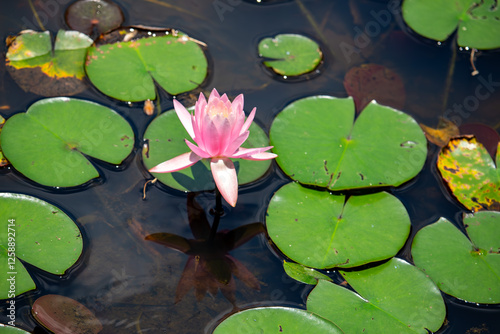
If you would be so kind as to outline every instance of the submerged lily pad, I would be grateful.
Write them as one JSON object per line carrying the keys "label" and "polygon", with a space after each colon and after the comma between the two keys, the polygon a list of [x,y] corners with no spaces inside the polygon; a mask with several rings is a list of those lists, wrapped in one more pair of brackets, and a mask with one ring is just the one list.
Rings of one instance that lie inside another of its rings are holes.
{"label": "submerged lily pad", "polygon": [[278,333],[320,333],[324,334],[331,333],[339,334],[343,332],[334,324],[310,312],[304,310],[285,307],[261,307],[246,310],[235,313],[218,325],[212,334],[231,334],[244,332],[245,333],[261,333],[265,334]]}
{"label": "submerged lily pad", "polygon": [[[438,157],[437,164],[438,169],[442,177],[457,200],[470,210],[474,211],[483,210],[500,210],[500,170],[495,166],[499,166],[500,160],[500,155],[497,149],[497,161],[496,165],[489,154],[481,143],[477,142],[476,138],[469,136],[465,136],[451,139],[447,146],[443,147]],[[500,146],[500,142],[496,145]]]}
{"label": "submerged lily pad", "polygon": [[134,133],[127,121],[114,111],[99,104],[82,100],[62,97],[39,100],[30,106],[27,112],[14,115],[8,119],[2,130],[0,138],[2,145],[3,152],[14,168],[32,180],[46,186],[61,187],[70,187],[80,185],[100,175],[87,158],[89,156],[113,164],[120,164],[132,151],[134,144]]}
{"label": "submerged lily pad", "polygon": [[365,270],[340,272],[355,291],[321,280],[308,296],[307,305],[308,310],[336,324],[346,333],[416,333],[427,334],[429,330],[434,333],[440,328],[445,319],[446,311],[444,301],[438,288],[426,275],[417,268],[400,259],[394,258],[385,263]]}
{"label": "submerged lily pad", "polygon": [[119,27],[124,19],[123,14],[119,6],[110,1],[96,0],[80,0],[71,4],[67,9],[65,15],[66,22],[71,29],[80,31],[88,35],[92,35],[94,32],[98,35]]}
{"label": "submerged lily pad", "polygon": [[83,305],[75,300],[65,296],[49,294],[38,298],[33,304],[32,309],[32,313],[35,319],[46,328],[55,333],[88,334],[98,334],[102,329],[102,325],[92,312]]}
{"label": "submerged lily pad", "polygon": [[85,56],[87,49],[93,42],[88,36],[80,32],[59,30],[55,42],[53,52],[51,45],[50,32],[37,32],[29,30],[20,33],[9,46],[6,57],[7,69],[15,81],[26,91],[45,96],[72,95],[85,90],[88,86],[81,80],[85,77],[84,66]]}
{"label": "submerged lily pad", "polygon": [[405,22],[415,31],[421,35],[428,38],[440,41],[444,41],[454,32],[458,33],[458,38],[457,42],[459,46],[480,49],[492,49],[499,48],[500,46],[500,13],[496,0],[455,0],[452,5],[448,0],[405,0],[402,5],[402,11]]}
{"label": "submerged lily pad", "polygon": [[389,258],[395,255],[405,243],[410,231],[410,221],[406,210],[402,203],[395,197],[385,192],[359,196],[351,196],[346,200],[345,196],[333,195],[326,191],[319,191],[305,188],[296,183],[290,183],[279,189],[270,201],[266,223],[269,236],[281,251],[291,259],[309,267],[322,269],[336,267],[349,268]]}
{"label": "submerged lily pad", "polygon": [[0,239],[0,299],[10,298],[9,293],[10,285],[8,279],[15,276],[15,296],[36,288],[35,284],[21,260],[50,273],[57,275],[62,275],[72,266],[76,263],[82,251],[83,246],[82,237],[80,231],[73,221],[59,208],[35,197],[22,194],[10,193],[0,193],[0,220],[1,224]]}
{"label": "submerged lily pad", "polygon": [[495,304],[500,303],[500,238],[500,212],[492,211],[483,211],[473,214],[466,215],[464,221],[470,240],[465,235],[446,219],[442,218],[435,223],[425,227],[416,234],[412,246],[412,254],[415,264],[434,280],[439,288],[444,292],[457,298],[476,303]]}
{"label": "submerged lily pad", "polygon": [[137,101],[154,100],[156,96],[155,82],[170,94],[175,95],[192,90],[202,83],[207,75],[207,60],[199,42],[192,39],[185,34],[174,30],[161,30],[155,29],[145,30],[136,27],[116,30],[102,36],[96,42],[88,51],[86,65],[86,71],[93,84],[103,93],[119,100],[128,101]]}
{"label": "submerged lily pad", "polygon": [[306,267],[302,265],[296,263],[288,262],[284,261],[283,266],[286,273],[292,278],[300,282],[307,284],[316,285],[319,280],[324,280],[331,281],[331,278],[321,273],[314,269]]}
{"label": "submerged lily pad", "polygon": [[398,74],[382,65],[374,64],[364,64],[359,67],[353,67],[347,72],[344,78],[344,86],[348,94],[353,97],[356,108],[356,112],[359,114],[372,100],[376,100],[378,104],[389,106],[398,109],[402,109],[405,103],[406,95],[403,81]]}
{"label": "submerged lily pad", "polygon": [[324,187],[334,190],[384,186],[398,186],[416,176],[422,168],[427,156],[427,142],[423,132],[413,118],[403,112],[371,102],[354,122],[354,104],[352,98],[336,98],[328,96],[313,96],[298,100],[289,105],[275,118],[270,131],[271,143],[274,147],[273,152],[278,154],[276,161],[287,175],[301,183]]}
{"label": "submerged lily pad", "polygon": [[[185,139],[190,139],[190,137],[178,118],[174,110],[169,110],[153,120],[144,134],[144,138],[148,143],[147,147],[142,152],[144,164],[148,170],[152,168],[160,163],[190,151],[189,147],[185,144]],[[192,191],[213,190],[215,186],[210,168],[210,164],[208,159],[203,159],[190,167],[173,173],[151,173],[164,184],[176,189],[186,191]],[[240,185],[252,182],[263,176],[269,168],[271,164],[271,160],[259,161],[252,161],[241,159],[233,159],[238,176],[238,182]],[[248,140],[241,146],[246,148],[263,147],[268,146],[268,138],[262,129],[255,122],[249,128],[250,134]]]}
{"label": "submerged lily pad", "polygon": [[278,74],[289,76],[296,76],[313,71],[320,63],[322,59],[322,53],[318,44],[309,38],[301,35],[293,34],[281,34],[271,38],[265,38],[259,42],[258,49],[259,55],[267,60],[263,62],[265,66],[269,67]]}

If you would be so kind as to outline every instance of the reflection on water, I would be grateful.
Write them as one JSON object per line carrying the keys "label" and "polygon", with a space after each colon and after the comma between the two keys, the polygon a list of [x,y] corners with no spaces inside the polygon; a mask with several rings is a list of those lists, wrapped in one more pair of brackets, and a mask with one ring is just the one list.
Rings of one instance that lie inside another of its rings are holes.
{"label": "reflection on water", "polygon": [[[95,161],[103,179],[81,190],[68,193],[39,187],[12,170],[0,170],[0,190],[20,192],[39,197],[59,206],[78,221],[86,238],[85,252],[78,266],[65,278],[55,277],[33,270],[39,290],[19,298],[18,326],[33,330],[35,324],[29,314],[28,304],[41,295],[55,293],[70,297],[84,304],[96,314],[103,324],[105,333],[200,333],[216,319],[226,317],[236,307],[264,305],[291,305],[303,308],[309,287],[294,281],[284,274],[281,259],[262,234],[217,253],[214,262],[195,251],[198,229],[206,229],[206,218],[215,203],[215,195],[209,192],[196,195],[197,208],[203,227],[190,226],[192,213],[186,207],[187,194],[157,184],[148,187],[147,200],[141,199],[144,181],[150,177],[140,162],[141,142],[137,140],[134,154],[119,171]],[[138,24],[178,29],[207,44],[210,67],[209,77],[201,90],[208,94],[213,87],[230,94],[231,99],[240,93],[245,94],[246,104],[258,107],[257,122],[268,130],[276,114],[291,101],[311,95],[322,94],[346,97],[342,79],[350,68],[366,63],[380,64],[398,73],[405,85],[407,99],[403,110],[420,122],[433,126],[443,114],[463,123],[479,122],[498,127],[498,117],[500,69],[498,52],[482,52],[477,57],[478,76],[470,77],[469,54],[459,52],[456,57],[453,79],[449,92],[445,90],[452,45],[418,40],[401,27],[397,16],[385,1],[331,1],[327,0],[295,1],[232,2],[229,9],[222,11],[214,6],[217,1],[122,0],[117,2],[125,12],[125,25]],[[294,82],[271,74],[261,65],[257,52],[257,44],[262,38],[290,32],[304,34],[320,43],[325,57],[320,73],[305,81]],[[443,216],[458,220],[462,210],[444,190],[435,175],[436,146],[430,145],[428,160],[421,175],[393,192],[407,207],[413,225],[412,236],[420,228]],[[234,209],[226,207],[219,227],[221,239],[256,222],[264,222],[267,204],[274,191],[289,181],[273,163],[272,171],[260,181],[241,188],[238,204]],[[473,327],[480,328],[485,324],[490,333],[499,332],[498,309],[469,306],[446,296],[449,323],[444,332],[464,333]],[[21,90],[6,73],[3,58],[0,64],[0,113],[6,117],[24,110],[40,97]],[[27,2],[1,1],[0,6],[0,30],[2,39],[25,28],[38,29]],[[151,118],[142,112],[143,104],[129,104],[107,98],[90,86],[76,97],[97,101],[118,111],[132,124],[137,138],[141,138]],[[39,0],[34,2],[45,27],[53,32],[66,27],[62,17],[68,0]],[[185,254],[145,240],[145,236],[167,232],[190,244]],[[227,259],[235,259],[249,271],[244,278],[231,279]],[[172,98],[161,92],[161,110],[172,109]],[[468,104],[478,89],[483,93],[477,104]],[[399,254],[408,260],[410,242]],[[234,286],[220,283],[230,280]],[[446,95],[449,104],[442,105]],[[0,322],[6,322],[2,311]],[[222,288],[222,293],[217,293],[215,287]],[[188,98],[190,94],[184,94],[179,98]]]}

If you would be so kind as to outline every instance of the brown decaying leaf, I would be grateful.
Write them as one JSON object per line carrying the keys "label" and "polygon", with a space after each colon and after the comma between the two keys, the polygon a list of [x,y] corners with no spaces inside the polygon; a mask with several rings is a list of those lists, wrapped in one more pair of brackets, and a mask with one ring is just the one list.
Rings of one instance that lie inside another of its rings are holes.
{"label": "brown decaying leaf", "polygon": [[453,122],[449,120],[444,118],[440,118],[437,128],[432,128],[425,125],[421,123],[420,125],[425,134],[427,139],[434,144],[440,147],[443,147],[448,144],[449,140],[454,137],[458,136],[460,133],[458,127]]}
{"label": "brown decaying leaf", "polygon": [[364,64],[359,67],[353,67],[347,72],[344,78],[344,86],[348,94],[353,97],[356,108],[356,113],[359,114],[372,100],[376,100],[380,104],[392,107],[399,110],[403,109],[406,98],[404,83],[398,74],[382,65],[374,64]]}

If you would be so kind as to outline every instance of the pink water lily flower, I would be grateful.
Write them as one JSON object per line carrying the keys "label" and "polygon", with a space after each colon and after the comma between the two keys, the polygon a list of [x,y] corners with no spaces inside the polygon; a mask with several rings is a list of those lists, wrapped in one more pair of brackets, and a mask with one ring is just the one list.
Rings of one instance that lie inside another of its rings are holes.
{"label": "pink water lily flower", "polygon": [[202,92],[195,106],[194,116],[178,101],[174,99],[174,108],[182,124],[197,146],[186,139],[186,144],[192,150],[153,167],[149,172],[160,173],[174,172],[191,166],[203,158],[210,159],[210,166],[216,185],[224,199],[232,206],[236,205],[238,194],[238,184],[236,171],[231,158],[237,158],[251,160],[266,160],[274,158],[278,155],[267,152],[272,146],[257,148],[242,148],[241,146],[249,136],[249,128],[255,116],[256,108],[252,110],[245,122],[245,114],[243,110],[244,99],[242,94],[238,95],[231,104],[226,94],[220,96],[216,89],[213,89],[209,97],[208,104]]}

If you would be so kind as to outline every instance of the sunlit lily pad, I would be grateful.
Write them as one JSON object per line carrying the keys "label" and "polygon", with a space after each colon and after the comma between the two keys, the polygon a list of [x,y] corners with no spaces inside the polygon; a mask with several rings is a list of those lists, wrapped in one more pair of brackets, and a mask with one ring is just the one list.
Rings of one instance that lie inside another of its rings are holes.
{"label": "sunlit lily pad", "polygon": [[53,274],[62,275],[77,261],[82,251],[83,246],[81,233],[73,221],[60,209],[55,206],[37,198],[22,194],[10,193],[0,193],[0,220],[1,224],[0,237],[0,299],[10,298],[9,293],[10,285],[8,279],[15,275],[16,296],[37,287],[20,260]]}
{"label": "sunlit lily pad", "polygon": [[339,328],[332,323],[310,312],[304,310],[285,307],[262,307],[258,308],[248,309],[234,314],[218,325],[213,334],[256,333],[270,334],[273,333],[323,333],[321,334],[333,333],[338,334],[343,333]]}
{"label": "sunlit lily pad", "polygon": [[458,38],[457,42],[459,46],[481,49],[492,49],[499,48],[500,46],[500,13],[496,0],[455,0],[451,6],[449,0],[405,0],[402,5],[403,18],[410,27],[422,36],[439,41],[443,41],[456,31]]}
{"label": "sunlit lily pad", "polygon": [[259,55],[267,60],[263,62],[265,66],[269,67],[278,74],[289,76],[297,76],[314,70],[320,63],[322,59],[322,53],[318,44],[309,38],[301,35],[293,34],[281,34],[271,38],[265,38],[259,42],[258,49]]}
{"label": "sunlit lily pad", "polygon": [[312,96],[295,101],[289,105],[275,118],[270,131],[271,143],[274,147],[273,152],[278,154],[276,160],[285,173],[301,183],[324,187],[334,190],[384,186],[398,186],[416,176],[422,168],[427,156],[427,142],[423,132],[413,118],[403,112],[371,102],[354,122],[354,104],[352,98],[336,98],[328,96]]}
{"label": "sunlit lily pad", "polygon": [[80,0],[71,4],[67,9],[65,15],[66,22],[71,29],[80,31],[88,35],[95,33],[98,35],[119,27],[124,20],[122,11],[118,5],[110,1],[100,0]]}
{"label": "sunlit lily pad", "polygon": [[403,81],[397,73],[382,65],[374,64],[364,64],[360,66],[351,68],[346,74],[344,78],[344,86],[348,94],[353,97],[356,108],[356,112],[360,113],[372,100],[376,100],[378,104],[389,106],[398,109],[402,109],[405,103],[406,95]]}
{"label": "sunlit lily pad", "polygon": [[88,86],[81,80],[85,77],[84,66],[85,56],[87,49],[93,42],[88,36],[80,32],[59,30],[55,42],[53,52],[51,45],[50,32],[37,32],[28,30],[20,33],[10,44],[6,56],[7,69],[16,82],[25,90],[43,96],[73,95],[85,90]]}
{"label": "sunlit lily pad", "polygon": [[114,111],[99,104],[82,100],[61,97],[40,100],[30,106],[27,112],[17,114],[9,118],[3,128],[0,136],[3,152],[12,165],[20,172],[34,181],[46,186],[61,187],[70,187],[80,185],[100,175],[87,157],[92,157],[113,164],[120,164],[131,152],[134,146],[134,133],[127,121]]}
{"label": "sunlit lily pad", "polygon": [[9,325],[0,324],[0,331],[1,333],[10,334],[30,334],[30,333],[17,327],[7,326]]}
{"label": "sunlit lily pad", "polygon": [[32,309],[32,313],[35,319],[46,328],[55,333],[88,334],[98,334],[102,329],[102,325],[92,312],[83,305],[75,300],[65,296],[50,294],[38,298],[33,304]]}
{"label": "sunlit lily pad", "polygon": [[283,266],[286,273],[291,277],[300,282],[307,284],[316,285],[320,279],[330,281],[332,279],[325,275],[314,269],[306,267],[297,263],[289,262],[284,261]]}
{"label": "sunlit lily pad", "polygon": [[283,253],[291,259],[306,266],[319,269],[337,267],[349,268],[384,259],[394,256],[404,244],[409,234],[410,228],[410,221],[406,210],[402,203],[395,197],[385,192],[356,196],[351,196],[346,200],[345,196],[333,195],[326,191],[313,190],[303,187],[296,183],[291,183],[284,186],[275,193],[269,205],[266,223],[269,236]]}
{"label": "sunlit lily pad", "polygon": [[438,157],[437,164],[438,169],[442,177],[457,200],[467,208],[473,211],[484,210],[500,210],[500,169],[497,168],[500,162],[500,156],[497,151],[496,165],[482,144],[477,142],[476,138],[469,136],[465,136],[450,140],[447,146],[443,147]]}
{"label": "sunlit lily pad", "polygon": [[477,123],[467,123],[460,125],[459,129],[461,135],[473,135],[479,143],[483,145],[493,159],[495,159],[497,152],[497,147],[500,140],[500,134],[493,128],[485,124]]}
{"label": "sunlit lily pad", "polygon": [[346,333],[418,333],[427,334],[429,330],[434,333],[440,328],[445,319],[446,312],[445,305],[439,290],[433,282],[422,272],[417,268],[400,259],[394,258],[385,263],[367,270],[340,272],[355,291],[324,281],[320,281],[308,296],[307,305],[308,310],[322,317],[335,323]]}
{"label": "sunlit lily pad", "polygon": [[[175,157],[179,155],[190,151],[184,139],[192,140],[189,135],[180,122],[174,110],[169,110],[158,117],[149,125],[145,133],[144,138],[149,143],[142,151],[144,164],[148,170],[162,162]],[[173,188],[185,191],[192,191],[213,190],[215,186],[210,168],[210,164],[207,159],[203,159],[191,167],[172,173],[153,173],[161,182]],[[259,161],[253,161],[241,159],[233,159],[238,175],[238,181],[240,185],[252,182],[263,176],[270,167],[271,160]],[[268,140],[267,136],[261,128],[255,122],[249,127],[250,134],[248,140],[241,146],[246,148],[263,147],[268,146]]]}
{"label": "sunlit lily pad", "polygon": [[446,219],[442,218],[435,223],[425,227],[416,234],[412,246],[412,254],[415,264],[434,280],[442,291],[456,297],[470,302],[490,304],[500,303],[500,212],[494,211],[483,211],[473,214],[466,215],[464,221],[470,240],[465,235]]}
{"label": "sunlit lily pad", "polygon": [[128,101],[137,101],[154,100],[156,96],[155,82],[170,94],[175,95],[192,90],[197,87],[204,81],[207,74],[207,60],[199,42],[176,30],[145,30],[136,27],[116,30],[102,36],[96,42],[89,50],[87,55],[86,68],[87,74],[94,85],[105,94],[119,100]]}

